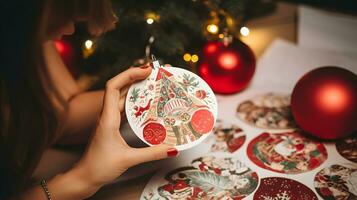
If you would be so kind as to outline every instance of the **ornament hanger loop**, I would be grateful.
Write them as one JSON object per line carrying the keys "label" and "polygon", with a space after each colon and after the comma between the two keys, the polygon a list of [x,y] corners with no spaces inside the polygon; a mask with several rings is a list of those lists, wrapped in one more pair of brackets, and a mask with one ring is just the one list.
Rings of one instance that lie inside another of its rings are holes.
{"label": "ornament hanger loop", "polygon": [[154,69],[159,68],[160,68],[160,63],[159,62],[153,54],[151,54],[151,56],[153,67]]}
{"label": "ornament hanger loop", "polygon": [[223,32],[224,36],[222,39],[222,41],[225,47],[226,46],[227,46],[233,42],[233,36],[230,34],[229,33],[227,28],[225,28]]}

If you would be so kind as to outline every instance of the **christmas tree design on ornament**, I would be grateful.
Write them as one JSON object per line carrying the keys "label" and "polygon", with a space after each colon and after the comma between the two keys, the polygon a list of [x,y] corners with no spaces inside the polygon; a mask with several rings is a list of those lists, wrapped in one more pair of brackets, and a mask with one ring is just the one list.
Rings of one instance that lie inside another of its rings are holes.
{"label": "christmas tree design on ornament", "polygon": [[213,128],[216,120],[217,112],[217,103],[214,94],[207,84],[199,77],[191,72],[180,68],[172,67],[160,67],[153,68],[151,75],[145,80],[135,84],[129,89],[126,101],[126,112],[129,123],[136,134],[145,142],[150,145],[156,145],[162,143],[175,146],[180,150],[186,149],[196,145],[209,135]]}

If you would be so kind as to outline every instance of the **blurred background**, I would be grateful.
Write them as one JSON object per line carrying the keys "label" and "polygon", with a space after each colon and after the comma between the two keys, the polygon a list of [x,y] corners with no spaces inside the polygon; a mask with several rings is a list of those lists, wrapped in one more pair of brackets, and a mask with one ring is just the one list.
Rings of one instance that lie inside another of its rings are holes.
{"label": "blurred background", "polygon": [[[222,39],[226,35],[232,36],[236,40],[241,40],[253,49],[254,54],[259,57],[267,42],[265,37],[269,38],[269,35],[261,36],[254,33],[256,27],[267,27],[290,23],[296,21],[295,10],[291,5],[298,4],[305,4],[331,11],[351,14],[355,15],[357,10],[357,2],[352,0],[325,0],[311,1],[305,0],[299,1],[295,0],[285,1],[259,0],[172,0],[168,1],[162,0],[149,1],[145,0],[112,0],[113,6],[119,19],[116,29],[98,38],[89,35],[86,26],[82,24],[77,24],[76,33],[56,42],[56,46],[68,67],[83,89],[90,90],[102,88],[107,80],[130,66],[142,64],[148,60],[150,54],[154,54],[162,63],[166,63],[196,72],[203,54],[203,49],[208,42]],[[281,14],[277,17],[270,17],[278,8],[285,14]],[[296,40],[296,34],[287,34],[292,41]],[[293,32],[296,30],[289,28],[285,32]],[[251,26],[251,20],[255,20]],[[249,36],[255,34],[254,38]],[[268,16],[269,20],[264,20]]]}

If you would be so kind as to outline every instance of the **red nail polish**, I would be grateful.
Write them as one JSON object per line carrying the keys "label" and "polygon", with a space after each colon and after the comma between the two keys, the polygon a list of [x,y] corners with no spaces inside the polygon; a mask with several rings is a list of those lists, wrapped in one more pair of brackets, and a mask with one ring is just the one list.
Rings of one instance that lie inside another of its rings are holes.
{"label": "red nail polish", "polygon": [[147,64],[145,65],[140,66],[141,69],[145,69],[149,67],[150,65]]}
{"label": "red nail polish", "polygon": [[175,148],[170,148],[167,152],[167,156],[170,157],[176,157],[178,154],[178,150]]}

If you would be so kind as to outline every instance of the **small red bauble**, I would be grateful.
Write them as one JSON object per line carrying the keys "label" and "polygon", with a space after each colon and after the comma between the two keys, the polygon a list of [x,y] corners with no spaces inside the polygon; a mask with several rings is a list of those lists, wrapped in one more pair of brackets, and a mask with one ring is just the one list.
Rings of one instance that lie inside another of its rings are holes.
{"label": "small red bauble", "polygon": [[198,70],[199,75],[205,80],[215,93],[224,94],[231,94],[236,93],[246,88],[253,76],[255,69],[255,58],[253,53],[249,47],[238,39],[234,39],[228,42],[226,41],[217,41],[209,42],[204,46],[202,56],[201,62],[199,63]]}
{"label": "small red bauble", "polygon": [[353,73],[345,69],[338,67],[322,67],[311,71],[304,75],[297,83],[293,91],[291,99],[291,105],[292,113],[298,125],[305,131],[317,137],[324,139],[336,139],[344,137],[357,131],[357,76]]}
{"label": "small red bauble", "polygon": [[56,40],[54,43],[55,47],[60,55],[62,59],[63,59],[66,64],[73,64],[74,59],[76,55],[74,54],[74,50],[71,44],[68,42],[64,40]]}

